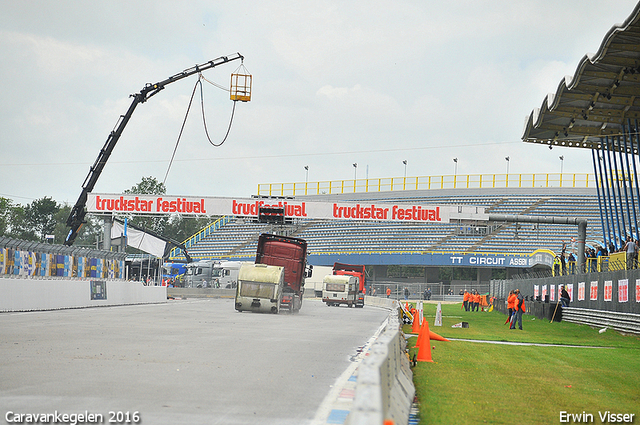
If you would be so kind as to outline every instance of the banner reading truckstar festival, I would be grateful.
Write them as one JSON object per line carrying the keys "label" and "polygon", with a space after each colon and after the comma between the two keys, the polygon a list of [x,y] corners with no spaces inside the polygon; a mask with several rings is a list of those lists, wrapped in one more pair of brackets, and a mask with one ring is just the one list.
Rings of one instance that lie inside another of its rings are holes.
{"label": "banner reading truckstar festival", "polygon": [[175,214],[212,215],[221,215],[257,217],[259,209],[264,207],[284,208],[286,217],[295,218],[394,221],[449,223],[453,219],[486,220],[487,216],[482,207],[427,205],[408,203],[382,202],[328,202],[304,201],[292,199],[250,198],[179,197],[166,195],[100,194],[90,193],[87,202],[87,211],[91,213]]}

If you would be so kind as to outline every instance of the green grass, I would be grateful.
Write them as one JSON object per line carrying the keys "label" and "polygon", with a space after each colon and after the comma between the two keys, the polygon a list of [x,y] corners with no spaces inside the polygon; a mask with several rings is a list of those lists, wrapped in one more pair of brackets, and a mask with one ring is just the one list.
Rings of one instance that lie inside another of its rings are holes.
{"label": "green grass", "polygon": [[[470,424],[483,423],[506,424],[560,424],[560,411],[576,414],[591,413],[595,423],[601,423],[598,412],[635,413],[634,423],[640,423],[640,337],[624,336],[610,330],[600,335],[597,329],[565,322],[551,323],[525,315],[523,319],[523,330],[510,330],[504,323],[506,316],[497,312],[463,312],[459,304],[443,305],[443,327],[433,327],[436,305],[425,303],[425,316],[432,331],[448,338],[479,340],[576,345],[581,347],[525,346],[502,345],[462,341],[431,341],[433,363],[419,362],[413,370],[420,415],[420,424]],[[416,338],[409,338],[410,356],[414,355]],[[461,321],[469,322],[469,328],[451,328]],[[403,332],[411,333],[411,325],[406,325]]]}

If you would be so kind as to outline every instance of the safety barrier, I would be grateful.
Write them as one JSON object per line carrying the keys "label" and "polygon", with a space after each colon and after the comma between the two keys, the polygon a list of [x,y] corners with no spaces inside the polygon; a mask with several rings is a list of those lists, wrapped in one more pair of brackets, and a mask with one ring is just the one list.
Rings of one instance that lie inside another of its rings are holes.
{"label": "safety barrier", "polygon": [[640,335],[640,315],[637,314],[623,313],[608,311],[586,309],[571,307],[564,307],[562,310],[562,320],[579,324],[584,324],[593,327],[603,328],[606,327],[624,333]]}
{"label": "safety barrier", "polygon": [[396,302],[385,298],[367,297],[364,304],[391,308],[390,314],[386,327],[369,350],[369,355],[363,360],[358,369],[357,382],[352,409],[346,419],[345,424],[350,425],[381,425],[387,420],[391,420],[396,424],[408,424],[410,410],[415,393],[409,361],[405,352],[406,341],[400,329],[401,323]]}
{"label": "safety barrier", "polygon": [[59,279],[54,281],[50,279],[0,279],[0,312],[53,310],[62,309],[154,303],[167,303],[167,288],[162,286],[145,286],[138,282],[131,282],[111,280],[81,280]]}
{"label": "safety barrier", "polygon": [[378,297],[374,296],[365,296],[365,305],[371,306],[375,306],[390,309],[396,309],[397,305],[394,299]]}

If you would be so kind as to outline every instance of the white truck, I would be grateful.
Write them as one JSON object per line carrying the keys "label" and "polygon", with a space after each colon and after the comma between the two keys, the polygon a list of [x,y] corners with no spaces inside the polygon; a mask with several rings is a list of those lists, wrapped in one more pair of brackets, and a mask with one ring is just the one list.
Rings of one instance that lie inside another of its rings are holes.
{"label": "white truck", "polygon": [[235,309],[240,312],[243,311],[251,311],[278,314],[281,308],[284,285],[285,271],[284,267],[261,264],[243,264],[239,271],[235,300]]}
{"label": "white truck", "polygon": [[235,288],[238,280],[239,271],[243,263],[236,261],[222,261],[214,265],[211,278],[212,286],[219,288]]}
{"label": "white truck", "polygon": [[189,287],[222,288],[235,288],[237,284],[239,271],[243,263],[236,261],[213,261],[210,260],[191,263],[187,265],[186,282],[185,286]]}
{"label": "white truck", "polygon": [[348,307],[355,307],[358,297],[359,281],[359,277],[348,275],[326,275],[323,280],[323,291],[322,300],[329,306],[338,306],[341,304],[347,304]]}

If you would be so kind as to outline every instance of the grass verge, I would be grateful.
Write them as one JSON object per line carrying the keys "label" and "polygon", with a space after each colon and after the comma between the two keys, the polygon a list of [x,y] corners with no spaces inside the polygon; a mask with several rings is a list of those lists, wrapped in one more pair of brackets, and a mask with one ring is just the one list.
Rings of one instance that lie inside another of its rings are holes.
{"label": "grass verge", "polygon": [[[433,363],[419,362],[413,370],[417,396],[420,406],[420,424],[549,424],[578,422],[569,417],[569,422],[561,421],[561,412],[578,415],[590,414],[594,417],[591,423],[602,423],[599,412],[634,414],[633,423],[640,423],[640,338],[633,336],[623,336],[611,330],[601,334],[595,329],[565,322],[555,323],[525,315],[523,319],[523,330],[510,330],[504,323],[506,316],[498,312],[467,312],[460,310],[460,304],[443,305],[443,327],[433,327],[436,304],[425,304],[425,316],[432,331],[447,338],[490,341],[572,345],[576,347],[522,345],[507,345],[453,340],[448,342],[431,341]],[[410,356],[416,352],[416,337],[409,337]],[[469,322],[469,328],[451,328],[461,321]],[[411,334],[411,325],[404,325],[404,333]]]}

